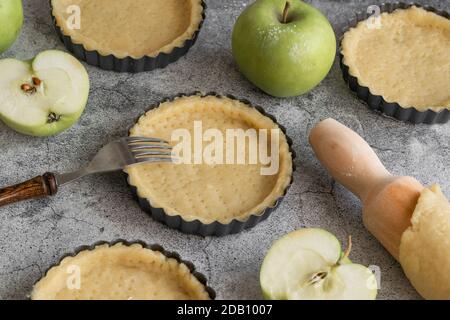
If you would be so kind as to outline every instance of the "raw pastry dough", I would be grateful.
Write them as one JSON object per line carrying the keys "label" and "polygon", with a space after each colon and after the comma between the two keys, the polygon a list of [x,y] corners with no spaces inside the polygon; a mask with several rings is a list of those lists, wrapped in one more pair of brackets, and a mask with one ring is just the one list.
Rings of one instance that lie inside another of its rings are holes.
{"label": "raw pastry dough", "polygon": [[405,273],[418,292],[426,299],[450,299],[450,204],[441,191],[439,185],[435,185],[430,188],[425,188],[422,192],[417,204],[411,220],[412,225],[403,233],[400,246],[400,255],[399,259]]}
{"label": "raw pastry dough", "polygon": [[[283,195],[291,180],[292,170],[292,159],[285,135],[279,130],[279,171],[273,175],[261,175],[262,163],[252,164],[192,164],[152,163],[126,167],[130,184],[136,187],[139,196],[148,200],[154,208],[163,208],[168,215],[178,215],[187,221],[199,220],[205,224],[217,221],[227,224],[234,219],[245,221],[252,214],[256,215],[275,203]],[[220,130],[226,136],[226,129],[280,129],[275,122],[255,109],[239,101],[224,97],[194,95],[163,103],[140,118],[138,122],[130,131],[131,136],[155,137],[169,141],[174,130],[182,128],[189,130],[191,137],[195,136],[193,131],[194,121],[202,121],[203,132],[210,128]],[[247,145],[246,158],[249,153]]]}
{"label": "raw pastry dough", "polygon": [[[112,246],[106,244],[98,246],[93,250],[85,250],[72,257],[65,258],[59,265],[54,267],[35,285],[31,298],[35,300],[96,300],[100,299],[113,300],[127,300],[131,299],[146,300],[186,300],[206,300],[210,298],[204,286],[190,271],[187,266],[172,258],[168,258],[160,252],[148,249],[139,244],[129,246],[119,243]],[[70,278],[77,275],[74,267],[78,268],[81,276],[79,283],[79,289],[76,288],[77,283]],[[70,288],[68,284],[75,286]]]}
{"label": "raw pastry dough", "polygon": [[[201,0],[52,0],[53,14],[59,27],[64,34],[71,37],[72,42],[83,45],[88,50],[95,50],[106,56],[112,54],[118,58],[124,58],[128,56],[138,59],[144,56],[156,57],[161,52],[169,53],[176,47],[182,47],[185,41],[192,38],[194,34],[198,29],[202,18],[203,9]],[[80,28],[68,28],[66,22],[71,14],[67,13],[68,8],[73,5],[79,6],[81,15]]]}
{"label": "raw pastry dough", "polygon": [[369,28],[366,20],[362,21],[355,27],[346,32],[342,41],[342,53],[344,57],[344,62],[349,68],[350,74],[357,78],[360,85],[368,87],[373,94],[382,96],[388,102],[398,102],[403,108],[413,107],[420,111],[432,110],[436,112],[446,108],[450,110],[450,20],[429,11],[414,6],[408,9],[400,9],[390,13],[383,13],[380,17],[381,28]]}

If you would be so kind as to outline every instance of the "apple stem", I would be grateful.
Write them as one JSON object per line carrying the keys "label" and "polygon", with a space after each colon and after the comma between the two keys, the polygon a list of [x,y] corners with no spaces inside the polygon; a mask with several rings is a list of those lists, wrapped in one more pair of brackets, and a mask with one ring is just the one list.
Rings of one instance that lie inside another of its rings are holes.
{"label": "apple stem", "polygon": [[343,260],[347,258],[350,254],[352,247],[352,239],[351,235],[349,235],[348,240],[347,248],[345,252],[344,253],[344,254],[340,260],[342,261]]}
{"label": "apple stem", "polygon": [[286,24],[287,23],[287,19],[290,7],[291,6],[289,1],[287,1],[284,8],[282,16],[282,23]]}

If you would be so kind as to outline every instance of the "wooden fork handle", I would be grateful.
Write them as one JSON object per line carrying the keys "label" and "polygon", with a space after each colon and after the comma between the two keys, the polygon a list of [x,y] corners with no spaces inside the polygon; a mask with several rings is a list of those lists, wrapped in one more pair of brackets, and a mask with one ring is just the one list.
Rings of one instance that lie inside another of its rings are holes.
{"label": "wooden fork handle", "polygon": [[16,185],[0,189],[0,207],[9,204],[33,198],[38,198],[46,196],[52,196],[56,194],[58,189],[56,179],[54,173],[45,173],[45,174]]}

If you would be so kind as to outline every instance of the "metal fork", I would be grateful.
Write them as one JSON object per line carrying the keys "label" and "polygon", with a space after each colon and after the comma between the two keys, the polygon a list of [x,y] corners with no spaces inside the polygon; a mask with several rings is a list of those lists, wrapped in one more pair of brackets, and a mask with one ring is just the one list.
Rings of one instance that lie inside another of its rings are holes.
{"label": "metal fork", "polygon": [[36,177],[25,182],[12,186],[0,189],[0,207],[12,203],[32,198],[37,198],[45,196],[52,196],[56,194],[59,187],[90,174],[110,172],[123,169],[128,166],[145,163],[166,162],[172,162],[172,147],[165,141],[157,138],[139,137],[127,137],[112,142],[103,147],[94,157],[87,166],[79,170],[73,172],[58,174],[48,172],[41,176]]}

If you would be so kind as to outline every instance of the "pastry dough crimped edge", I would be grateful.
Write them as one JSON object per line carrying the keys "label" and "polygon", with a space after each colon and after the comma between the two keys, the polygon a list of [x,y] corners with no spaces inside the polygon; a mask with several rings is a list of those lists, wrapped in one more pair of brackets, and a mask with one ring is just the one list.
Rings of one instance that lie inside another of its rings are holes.
{"label": "pastry dough crimped edge", "polygon": [[[193,273],[189,267],[181,260],[167,256],[166,254],[171,255],[171,253],[166,253],[162,248],[154,250],[147,246],[137,242],[133,242],[129,243],[119,239],[117,242],[95,244],[90,247],[84,247],[72,255],[64,257],[59,263],[51,267],[45,274],[33,287],[30,297],[33,300],[47,300],[54,299],[60,287],[66,285],[58,282],[58,278],[61,272],[67,276],[66,270],[69,265],[76,265],[78,260],[84,260],[84,264],[90,257],[95,258],[95,254],[107,255],[108,253],[113,254],[117,251],[119,255],[121,250],[131,250],[135,252],[141,252],[143,256],[147,259],[161,263],[165,263],[173,265],[178,265],[177,269],[180,274],[186,278],[186,283],[190,285],[190,290],[197,293],[201,300],[210,300],[211,296],[206,287]],[[50,285],[50,288],[46,288],[46,285]]]}
{"label": "pastry dough crimped edge", "polygon": [[[290,149],[285,133],[280,128],[277,123],[267,116],[263,115],[260,111],[250,105],[239,100],[223,96],[209,95],[211,94],[204,95],[197,93],[193,95],[182,95],[174,99],[163,102],[140,117],[137,123],[130,131],[130,136],[133,135],[133,128],[137,127],[144,122],[147,117],[151,117],[152,115],[165,110],[170,110],[174,102],[178,102],[194,100],[205,100],[212,99],[224,103],[227,110],[236,110],[247,113],[253,116],[255,121],[261,121],[265,128],[275,128],[280,129],[280,141],[279,145],[280,151],[279,153],[280,157],[279,169],[277,182],[272,191],[262,202],[255,207],[233,218],[221,219],[214,220],[190,215],[187,213],[180,213],[171,208],[164,207],[155,199],[142,188],[138,188],[139,183],[136,178],[125,169],[124,171],[128,174],[128,183],[132,186],[136,187],[138,197],[149,200],[148,201],[153,208],[162,208],[167,215],[172,216],[179,216],[184,220],[189,222],[197,220],[204,224],[210,224],[216,222],[226,225],[234,221],[246,222],[250,216],[263,214],[267,208],[275,206],[280,198],[282,198],[290,184],[292,179],[293,167],[292,155]],[[287,156],[281,157],[283,155]]]}
{"label": "pastry dough crimped edge", "polygon": [[400,249],[399,260],[407,277],[411,282],[417,291],[426,299],[450,300],[450,204],[445,197],[438,185],[433,185],[432,187],[424,189],[420,196],[411,220],[411,225],[402,235]]}
{"label": "pastry dough crimped edge", "polygon": [[142,56],[138,56],[128,55],[127,53],[119,52],[113,50],[110,52],[103,50],[97,47],[95,42],[65,27],[64,19],[57,14],[56,13],[56,7],[53,2],[57,0],[51,0],[52,12],[53,17],[55,17],[55,23],[60,28],[63,35],[69,36],[74,44],[82,45],[86,51],[96,51],[104,56],[112,55],[119,59],[122,59],[128,57],[138,60],[146,56],[150,58],[155,58],[161,53],[169,54],[176,48],[183,48],[185,41],[191,40],[203,20],[203,0],[190,0],[192,8],[191,15],[191,22],[187,30],[181,35],[170,43],[159,49]]}
{"label": "pastry dough crimped edge", "polygon": [[[358,33],[361,28],[365,27],[369,17],[363,20],[358,21],[356,25],[346,30],[342,36],[340,45],[341,63],[348,68],[348,74],[351,76],[356,78],[358,85],[367,88],[373,96],[381,96],[386,99],[381,92],[374,92],[374,89],[369,84],[362,81],[358,69],[354,66],[352,56],[350,53],[352,46],[352,38],[358,37]],[[396,14],[400,11],[415,10],[419,10],[423,14],[435,14],[436,23],[438,28],[443,28],[444,26],[448,26],[448,21],[449,19],[435,12],[422,7],[422,6],[413,4],[412,6],[407,8],[399,7],[391,12],[382,12],[380,16],[385,18],[390,15]],[[450,107],[442,106],[420,107],[403,105],[397,101],[390,101],[386,100],[386,102],[391,104],[395,103],[403,109],[407,109],[411,108],[418,112],[426,112],[430,110],[436,112],[443,112],[443,110],[450,110]],[[450,103],[450,101],[446,102]]]}

